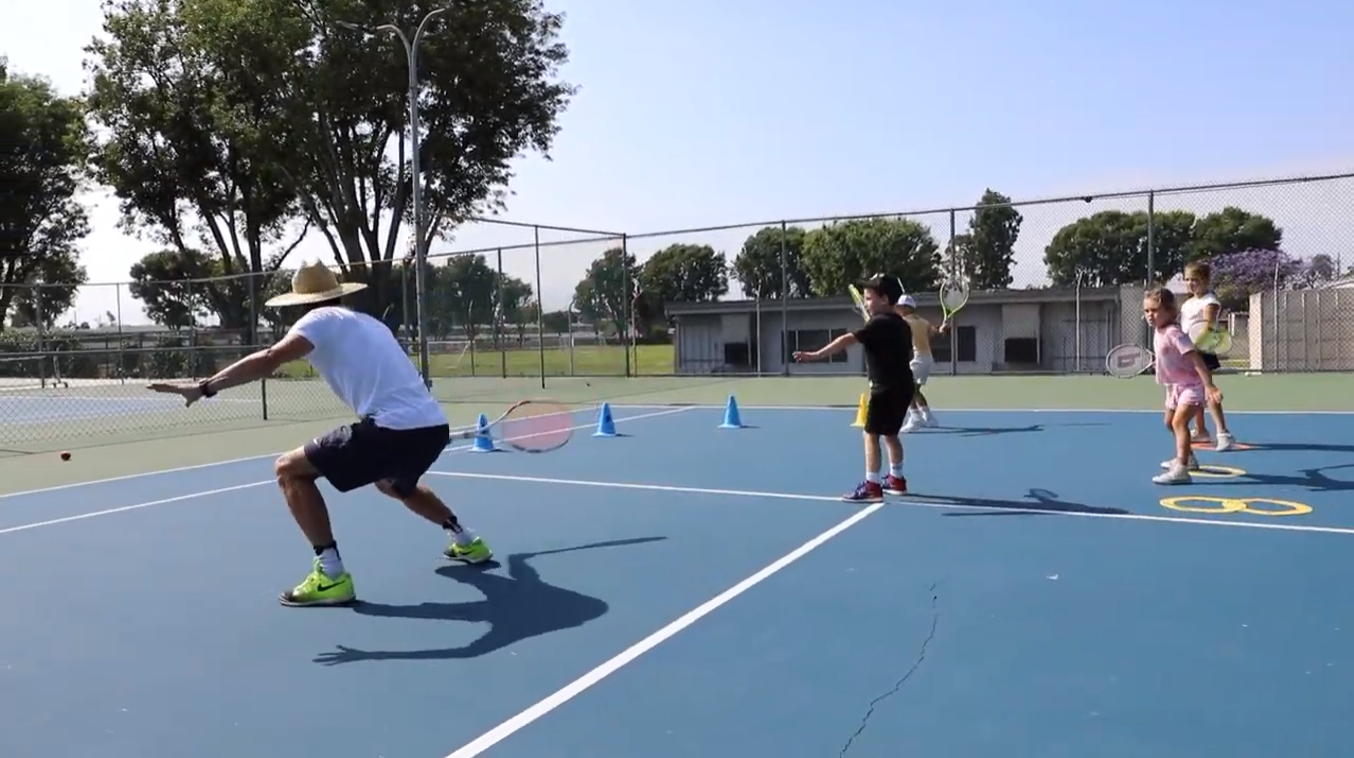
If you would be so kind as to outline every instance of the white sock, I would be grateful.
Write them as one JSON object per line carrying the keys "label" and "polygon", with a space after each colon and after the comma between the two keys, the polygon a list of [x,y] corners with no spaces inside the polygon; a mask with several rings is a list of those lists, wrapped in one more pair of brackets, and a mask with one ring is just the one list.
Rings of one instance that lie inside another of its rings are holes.
{"label": "white sock", "polygon": [[866,472],[866,481],[869,482],[878,484],[881,483],[881,475],[877,472]]}
{"label": "white sock", "polygon": [[475,533],[470,529],[462,525],[459,531],[455,532],[448,531],[457,545],[466,546],[473,542],[476,537]]}
{"label": "white sock", "polygon": [[336,548],[331,547],[323,550],[319,557],[321,571],[328,577],[332,579],[341,576],[344,572],[344,567],[340,556]]}
{"label": "white sock", "polygon": [[895,477],[900,478],[904,476],[903,470],[904,472],[903,462],[898,462],[900,463],[890,465],[890,474]]}

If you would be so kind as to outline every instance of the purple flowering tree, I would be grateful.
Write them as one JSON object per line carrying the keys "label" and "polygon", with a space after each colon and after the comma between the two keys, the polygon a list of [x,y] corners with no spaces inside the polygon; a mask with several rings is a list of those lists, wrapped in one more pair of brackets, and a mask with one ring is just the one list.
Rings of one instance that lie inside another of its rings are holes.
{"label": "purple flowering tree", "polygon": [[1304,286],[1306,268],[1302,261],[1280,250],[1264,249],[1251,249],[1216,256],[1209,261],[1212,271],[1212,282],[1215,293],[1221,301],[1224,309],[1239,312],[1247,311],[1250,296],[1255,293],[1278,288],[1290,288],[1296,286]]}

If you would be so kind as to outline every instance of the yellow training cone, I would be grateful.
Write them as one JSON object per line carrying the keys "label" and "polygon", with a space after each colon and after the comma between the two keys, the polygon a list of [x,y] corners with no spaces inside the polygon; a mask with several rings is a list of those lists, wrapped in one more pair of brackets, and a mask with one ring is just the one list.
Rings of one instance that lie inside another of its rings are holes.
{"label": "yellow training cone", "polygon": [[866,420],[868,397],[868,393],[862,393],[860,396],[858,407],[855,419],[851,426],[854,428],[864,428]]}

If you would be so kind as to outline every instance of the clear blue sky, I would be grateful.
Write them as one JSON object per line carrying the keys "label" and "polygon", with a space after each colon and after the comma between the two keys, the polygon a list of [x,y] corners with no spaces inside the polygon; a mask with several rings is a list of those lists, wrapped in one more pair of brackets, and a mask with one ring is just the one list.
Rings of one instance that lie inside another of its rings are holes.
{"label": "clear blue sky", "polygon": [[[529,157],[520,163],[507,218],[630,232],[837,214],[902,211],[973,203],[986,186],[1022,198],[1354,169],[1354,42],[1354,4],[1317,0],[1222,2],[1215,0],[997,3],[983,0],[956,3],[784,1],[648,3],[613,0],[553,0],[549,5],[568,14],[564,34],[573,56],[564,76],[583,88],[563,120],[552,163]],[[1329,252],[1354,263],[1354,183],[1179,197],[1158,204],[1206,212],[1233,201],[1274,217],[1286,228],[1293,253]],[[67,92],[82,87],[81,48],[100,27],[98,0],[49,0],[7,9],[0,49],[20,71],[46,74]],[[94,281],[125,280],[128,266],[152,246],[119,233],[111,203],[102,202],[84,258]],[[1016,276],[1017,286],[1043,279],[1042,249],[1058,226],[1107,205],[1028,209]],[[605,245],[580,245],[544,255],[545,306],[561,307],[588,263]],[[530,231],[466,228],[433,251],[529,242]],[[631,246],[642,257],[673,241],[708,243],[732,255],[750,230],[646,241]],[[113,297],[90,288],[77,309],[85,320],[112,309]],[[532,279],[529,254],[507,255],[510,272]],[[301,256],[328,259],[319,241],[302,246]],[[928,217],[943,240],[949,220]],[[124,319],[132,323],[134,302],[123,295]]]}

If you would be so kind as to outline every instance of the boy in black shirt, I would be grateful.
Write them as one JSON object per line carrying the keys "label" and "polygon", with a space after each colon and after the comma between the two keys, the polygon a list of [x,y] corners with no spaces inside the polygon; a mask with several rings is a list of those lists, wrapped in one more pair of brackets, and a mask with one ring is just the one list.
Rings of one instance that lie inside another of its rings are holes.
{"label": "boy in black shirt", "polygon": [[[793,357],[798,362],[820,359],[843,351],[857,343],[863,345],[871,389],[864,429],[866,480],[842,499],[849,502],[872,503],[882,502],[885,493],[899,495],[906,493],[906,481],[903,474],[903,448],[898,435],[905,420],[915,392],[914,377],[909,365],[912,343],[910,326],[892,310],[903,294],[899,282],[891,276],[860,284],[866,305],[873,316],[862,328],[837,338],[821,349],[810,352],[796,352]],[[881,478],[880,439],[889,452],[890,472]]]}

